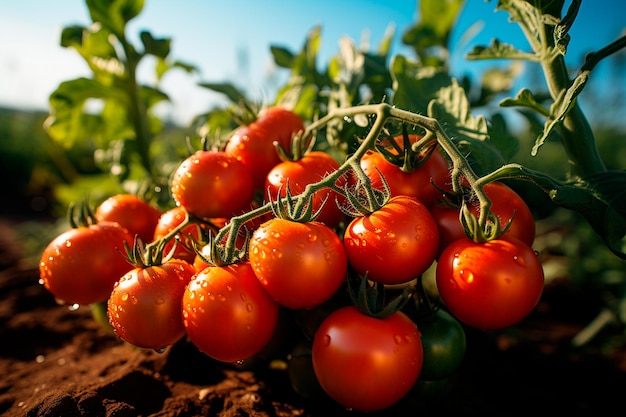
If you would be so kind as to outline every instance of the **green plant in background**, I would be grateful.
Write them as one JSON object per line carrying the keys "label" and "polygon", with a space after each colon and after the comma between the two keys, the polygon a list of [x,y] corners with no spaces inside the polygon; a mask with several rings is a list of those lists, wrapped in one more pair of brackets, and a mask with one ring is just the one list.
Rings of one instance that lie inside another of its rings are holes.
{"label": "green plant in background", "polygon": [[[88,27],[80,26],[69,26],[64,28],[61,35],[61,46],[75,49],[85,61],[92,73],[92,78],[80,78],[63,82],[50,96],[50,116],[44,125],[51,138],[68,149],[87,143],[93,145],[95,161],[107,173],[95,180],[107,183],[106,178],[114,178],[127,189],[137,189],[137,182],[147,180],[149,186],[160,187],[165,185],[167,173],[160,168],[169,160],[175,160],[177,155],[155,140],[164,129],[164,121],[154,114],[156,104],[169,100],[167,94],[159,89],[159,82],[172,69],[179,68],[189,72],[196,71],[192,65],[170,59],[171,38],[155,38],[149,31],[141,31],[140,36],[142,50],[132,44],[126,33],[126,24],[143,10],[143,1],[115,1],[87,0],[87,5],[93,24]],[[155,86],[142,85],[137,77],[138,65],[147,57],[154,57]]]}

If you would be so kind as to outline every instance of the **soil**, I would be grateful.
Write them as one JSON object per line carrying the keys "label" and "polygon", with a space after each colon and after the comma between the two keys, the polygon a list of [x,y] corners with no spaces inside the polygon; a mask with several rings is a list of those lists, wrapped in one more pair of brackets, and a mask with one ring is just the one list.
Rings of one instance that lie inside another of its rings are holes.
{"label": "soil", "polygon": [[[32,264],[21,262],[21,253],[8,243],[15,238],[8,224],[0,227],[0,351],[0,414],[9,417],[95,416],[114,417],[146,416],[155,417],[220,416],[354,416],[360,413],[343,409],[325,396],[305,398],[296,393],[281,362],[268,362],[246,367],[215,362],[199,352],[187,340],[182,340],[162,353],[134,348],[118,339],[95,321],[88,306],[74,311],[56,304],[52,297],[38,282],[38,274]],[[600,415],[622,409],[624,389],[626,385],[626,353],[619,349],[608,352],[596,348],[578,349],[571,348],[571,340],[597,313],[600,304],[589,294],[566,282],[549,285],[536,312],[518,326],[501,332],[483,332],[467,329],[468,349],[462,368],[443,385],[436,395],[418,403],[407,398],[391,409],[368,415],[375,416],[394,416],[430,412],[460,412],[467,416],[522,416],[539,411],[577,414],[590,413]]]}

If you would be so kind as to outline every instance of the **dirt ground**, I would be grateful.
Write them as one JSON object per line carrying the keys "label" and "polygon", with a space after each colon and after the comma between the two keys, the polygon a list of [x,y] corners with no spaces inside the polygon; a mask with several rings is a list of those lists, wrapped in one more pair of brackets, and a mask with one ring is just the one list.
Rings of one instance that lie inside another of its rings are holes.
{"label": "dirt ground", "polygon": [[[113,417],[148,416],[154,417],[221,416],[352,416],[361,414],[343,409],[326,397],[304,398],[296,394],[284,369],[266,363],[246,369],[215,362],[199,352],[184,339],[163,353],[134,348],[122,342],[95,322],[89,307],[82,307],[75,311],[56,304],[51,296],[38,282],[38,272],[30,265],[25,267],[20,261],[21,254],[6,242],[12,237],[4,224],[0,256],[0,415],[8,417],[96,416]],[[517,327],[501,332],[485,333],[467,329],[468,351],[463,367],[429,401],[418,402],[406,397],[397,407],[370,416],[412,415],[422,412],[454,412],[469,416],[520,416],[541,411],[546,413],[599,415],[623,409],[623,397],[626,386],[626,352],[616,350],[608,352],[593,348],[573,349],[569,341],[598,313],[598,303],[583,291],[565,283],[548,286],[537,311]]]}

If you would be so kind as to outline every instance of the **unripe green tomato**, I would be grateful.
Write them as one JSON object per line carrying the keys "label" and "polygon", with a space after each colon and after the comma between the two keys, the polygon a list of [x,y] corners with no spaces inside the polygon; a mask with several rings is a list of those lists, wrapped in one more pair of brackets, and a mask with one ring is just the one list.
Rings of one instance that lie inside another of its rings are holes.
{"label": "unripe green tomato", "polygon": [[466,339],[465,332],[461,324],[451,314],[441,308],[433,315],[425,319],[416,321],[422,336],[422,341],[424,356],[424,360],[422,369],[419,379],[432,381],[446,378],[455,372],[461,364],[465,356],[466,348]]}

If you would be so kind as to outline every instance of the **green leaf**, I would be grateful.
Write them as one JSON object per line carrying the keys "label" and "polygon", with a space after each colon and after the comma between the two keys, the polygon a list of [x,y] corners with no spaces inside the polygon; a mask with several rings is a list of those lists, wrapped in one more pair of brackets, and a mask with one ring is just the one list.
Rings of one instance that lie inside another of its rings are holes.
{"label": "green leaf", "polygon": [[140,33],[140,37],[143,44],[145,53],[161,58],[166,58],[170,52],[171,42],[171,38],[162,38],[158,39],[153,37],[151,33],[147,31],[143,31]]}
{"label": "green leaf", "polygon": [[214,91],[220,93],[224,94],[231,102],[236,104],[243,101],[247,101],[245,94],[231,83],[226,82],[224,83],[214,83],[204,82],[197,85]]}
{"label": "green leaf", "polygon": [[483,115],[474,116],[470,111],[470,104],[464,89],[459,85],[456,79],[452,79],[451,85],[440,89],[435,99],[431,100],[428,107],[428,116],[437,119],[448,135],[455,143],[461,152],[466,155],[475,172],[480,176],[493,171],[503,165],[505,161],[502,155],[490,140],[487,121]]}
{"label": "green leaf", "polygon": [[535,62],[539,61],[539,57],[534,54],[522,51],[507,43],[501,43],[498,39],[494,39],[490,46],[475,46],[473,50],[466,55],[466,59],[471,60],[481,60],[504,59],[510,59],[531,61]]}
{"label": "green leaf", "polygon": [[534,95],[530,90],[524,88],[519,91],[515,98],[507,98],[501,101],[499,104],[502,107],[523,107],[531,109],[542,115],[546,117],[550,115],[550,111],[540,104],[536,99]]}
{"label": "green leaf", "polygon": [[273,57],[274,61],[278,67],[287,68],[289,69],[293,67],[295,59],[295,57],[293,53],[287,49],[283,47],[272,45],[270,47],[270,51]]}
{"label": "green leaf", "polygon": [[127,23],[141,12],[144,6],[144,0],[86,0],[90,15],[94,22],[99,22],[119,38],[124,38],[125,27]]}
{"label": "green leaf", "polygon": [[393,58],[390,67],[391,76],[393,81],[393,90],[392,103],[397,106],[403,109],[421,114],[426,114],[428,110],[428,105],[431,99],[435,97],[438,91],[442,88],[450,85],[452,80],[447,71],[439,68],[429,67],[424,67],[415,61],[411,61],[406,57],[399,55]]}
{"label": "green leaf", "polygon": [[404,44],[412,47],[423,64],[427,66],[441,66],[446,64],[444,57],[448,55],[442,52],[437,57],[437,50],[448,50],[451,33],[463,7],[465,2],[464,0],[421,0],[419,3],[419,21],[405,32],[402,38]]}
{"label": "green leaf", "polygon": [[85,103],[90,99],[114,99],[119,103],[125,103],[125,96],[116,89],[103,84],[93,79],[79,78],[73,80],[62,82],[49,98],[51,116],[46,125],[48,132],[53,139],[68,148],[76,142],[90,137],[97,127],[99,117],[85,113]]}
{"label": "green leaf", "polygon": [[568,89],[560,91],[561,92],[551,107],[549,116],[545,123],[543,131],[536,140],[531,152],[532,155],[536,155],[539,148],[543,145],[550,134],[555,128],[563,122],[569,112],[575,105],[577,97],[582,91],[588,81],[589,71],[583,71],[576,77]]}

